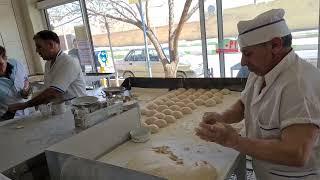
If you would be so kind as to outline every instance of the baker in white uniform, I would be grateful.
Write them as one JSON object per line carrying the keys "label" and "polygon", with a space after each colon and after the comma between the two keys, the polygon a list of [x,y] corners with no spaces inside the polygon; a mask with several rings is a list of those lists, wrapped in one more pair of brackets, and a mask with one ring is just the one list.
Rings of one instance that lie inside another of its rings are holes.
{"label": "baker in white uniform", "polygon": [[[253,159],[253,167],[258,180],[290,180],[294,179],[305,180],[320,180],[320,146],[319,141],[320,109],[320,85],[319,81],[320,71],[297,55],[291,47],[292,38],[291,33],[283,17],[285,13],[283,9],[273,9],[262,14],[251,20],[238,22],[239,42],[242,53],[241,65],[246,65],[250,71],[246,86],[239,100],[227,110],[221,113],[213,112],[205,113],[199,127],[196,131],[197,135],[204,140],[211,141],[236,150],[243,154],[251,155]],[[241,121],[244,117],[246,129],[246,137],[241,137],[229,124]]]}
{"label": "baker in white uniform", "polygon": [[58,35],[50,30],[44,30],[37,33],[34,38],[36,49],[40,56],[46,61],[45,65],[44,82],[46,89],[37,96],[30,100],[24,103],[12,104],[9,107],[9,111],[13,111],[42,104],[48,103],[55,99],[63,99],[63,100],[86,95],[85,82],[81,69],[79,62],[68,55],[62,52],[60,45],[60,41]]}

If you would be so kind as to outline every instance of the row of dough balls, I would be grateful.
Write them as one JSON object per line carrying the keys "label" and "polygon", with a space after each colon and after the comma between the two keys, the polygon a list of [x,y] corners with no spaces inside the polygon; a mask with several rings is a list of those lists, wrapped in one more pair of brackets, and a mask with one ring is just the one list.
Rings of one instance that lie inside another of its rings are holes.
{"label": "row of dough balls", "polygon": [[192,89],[185,90],[187,89],[180,88],[165,95],[164,94],[165,98],[155,100],[147,105],[147,109],[142,109],[141,114],[147,117],[144,121],[143,125],[149,128],[152,133],[158,133],[159,129],[168,126],[168,124],[176,122],[176,120],[182,118],[184,114],[191,114],[193,110],[197,108],[197,106],[204,105],[208,107],[212,107],[218,103],[222,103],[223,94],[224,95],[230,94],[230,92],[227,88],[220,91],[215,89],[210,90],[200,89],[196,90]]}

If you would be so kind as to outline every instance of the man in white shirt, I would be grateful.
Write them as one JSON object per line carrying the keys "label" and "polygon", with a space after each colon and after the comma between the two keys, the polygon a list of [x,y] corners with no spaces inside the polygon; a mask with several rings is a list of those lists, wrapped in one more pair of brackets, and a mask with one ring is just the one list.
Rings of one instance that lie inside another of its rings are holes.
{"label": "man in white shirt", "polygon": [[60,41],[58,35],[50,30],[44,30],[37,33],[34,38],[36,49],[40,56],[46,61],[45,65],[44,82],[46,89],[37,96],[30,100],[24,103],[15,104],[9,105],[9,111],[13,111],[42,104],[48,103],[55,99],[59,99],[63,100],[86,95],[85,84],[84,78],[81,69],[79,62],[68,55],[62,52],[60,45]]}
{"label": "man in white shirt", "polygon": [[[221,113],[213,112],[205,113],[203,120],[196,132],[199,137],[205,140],[214,142],[236,150],[253,157],[253,167],[258,180],[287,180],[292,179],[315,180],[320,179],[320,144],[318,139],[320,122],[320,85],[319,81],[320,71],[310,64],[298,57],[291,47],[292,38],[291,33],[283,17],[285,13],[283,9],[273,9],[262,14],[251,20],[238,22],[239,42],[242,53],[241,65],[249,67],[250,73],[246,86],[239,100],[227,110]],[[245,118],[246,130],[246,137],[242,137],[228,124],[239,122]]]}

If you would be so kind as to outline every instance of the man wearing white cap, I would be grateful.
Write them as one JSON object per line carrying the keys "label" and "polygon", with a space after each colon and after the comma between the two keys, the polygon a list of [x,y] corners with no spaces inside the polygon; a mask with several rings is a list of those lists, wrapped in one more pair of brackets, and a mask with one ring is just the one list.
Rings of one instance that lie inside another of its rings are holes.
{"label": "man wearing white cap", "polygon": [[[285,13],[283,9],[274,9],[261,14],[252,20],[238,22],[239,42],[242,53],[241,64],[247,66],[250,72],[245,88],[239,100],[227,110],[221,113],[213,112],[205,113],[200,127],[196,129],[197,135],[205,140],[215,142],[253,157],[253,167],[258,180],[286,180],[291,179],[320,180],[320,143],[318,139],[320,122],[320,85],[319,81],[320,71],[316,68],[302,59],[292,50],[291,45],[292,38],[291,33],[283,18]],[[246,132],[246,137],[242,137],[228,124],[239,122],[245,118]]]}

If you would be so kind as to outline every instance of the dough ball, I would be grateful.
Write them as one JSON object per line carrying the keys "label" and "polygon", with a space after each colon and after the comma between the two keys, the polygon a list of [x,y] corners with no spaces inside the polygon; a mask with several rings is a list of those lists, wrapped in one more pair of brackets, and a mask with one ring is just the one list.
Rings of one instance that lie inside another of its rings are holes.
{"label": "dough ball", "polygon": [[188,97],[185,95],[179,95],[177,98],[180,100],[182,100]]}
{"label": "dough ball", "polygon": [[203,88],[199,89],[198,88],[197,92],[202,93],[206,92],[206,89],[201,89]]}
{"label": "dough ball", "polygon": [[178,88],[177,91],[181,93],[185,92],[187,90],[184,88]]}
{"label": "dough ball", "polygon": [[186,104],[191,103],[192,103],[192,100],[191,100],[187,98],[185,99],[183,99],[182,102]]}
{"label": "dough ball", "polygon": [[166,115],[165,119],[164,120],[168,123],[175,123],[176,122],[176,118],[174,116],[170,115]]}
{"label": "dough ball", "polygon": [[220,92],[218,92],[213,95],[216,96],[220,98],[223,98],[223,94]]}
{"label": "dough ball", "polygon": [[188,96],[194,93],[187,91],[183,93],[183,95]]}
{"label": "dough ball", "polygon": [[152,123],[156,125],[160,128],[162,128],[167,126],[168,125],[166,121],[162,119],[159,119],[153,122],[155,123]]}
{"label": "dough ball", "polygon": [[197,91],[195,89],[191,88],[186,91],[188,92],[195,93]]}
{"label": "dough ball", "polygon": [[204,95],[208,96],[210,98],[214,97],[213,96],[213,94],[209,91],[204,94]]}
{"label": "dough ball", "polygon": [[140,110],[142,116],[143,115],[147,115],[147,114],[149,110],[143,109]]}
{"label": "dough ball", "polygon": [[198,92],[197,92],[193,94],[196,98],[202,95],[204,93]]}
{"label": "dough ball", "polygon": [[189,107],[183,107],[181,110],[182,113],[185,114],[191,114],[192,113],[192,109]]}
{"label": "dough ball", "polygon": [[172,101],[171,100],[167,98],[160,99],[164,102],[162,103],[166,104],[168,101]]}
{"label": "dough ball", "polygon": [[150,117],[157,113],[157,111],[155,110],[148,110],[146,116],[149,117]]}
{"label": "dough ball", "polygon": [[198,106],[205,104],[203,103],[205,102],[201,99],[197,99],[193,102]]}
{"label": "dough ball", "polygon": [[168,108],[172,110],[172,111],[176,111],[180,109],[180,106],[176,105],[173,105]]}
{"label": "dough ball", "polygon": [[220,90],[216,89],[211,89],[210,92],[214,94],[218,92]]}
{"label": "dough ball", "polygon": [[181,100],[176,97],[171,99],[173,102],[179,102]]}
{"label": "dough ball", "polygon": [[159,127],[155,124],[151,124],[146,127],[152,132],[150,133],[154,134],[159,132]]}
{"label": "dough ball", "polygon": [[150,102],[147,106],[147,109],[152,110],[153,109],[157,109],[158,105],[155,104],[151,102],[151,104]]}
{"label": "dough ball", "polygon": [[166,115],[171,115],[173,111],[169,109],[165,109],[161,112]]}
{"label": "dough ball", "polygon": [[155,109],[159,112],[162,112],[163,110],[168,108],[168,106],[166,105],[160,105],[160,107],[159,105],[157,109]]}
{"label": "dough ball", "polygon": [[201,95],[203,96],[198,97],[204,101],[209,100],[207,99],[211,99],[206,95]]}
{"label": "dough ball", "polygon": [[179,119],[183,117],[183,113],[179,111],[173,111],[172,114],[176,119]]}
{"label": "dough ball", "polygon": [[155,104],[159,106],[159,105],[163,105],[165,103],[163,101],[159,99],[160,100],[155,100],[154,103]]}
{"label": "dough ball", "polygon": [[171,106],[175,104],[176,103],[170,100],[166,102],[166,105],[170,107]]}
{"label": "dough ball", "polygon": [[194,95],[190,95],[189,98],[190,100],[194,101],[197,97]]}
{"label": "dough ball", "polygon": [[185,107],[186,106],[185,103],[181,102],[178,102],[175,104],[181,107]]}
{"label": "dough ball", "polygon": [[176,97],[175,94],[171,93],[167,95],[167,98],[171,99],[172,98]]}
{"label": "dough ball", "polygon": [[146,117],[145,123],[149,125],[152,124],[157,120],[159,119],[155,117],[148,117],[147,119]]}
{"label": "dough ball", "polygon": [[210,99],[205,102],[205,106],[210,107],[212,107],[216,105],[216,101],[214,99]]}
{"label": "dough ball", "polygon": [[231,91],[228,89],[225,88],[220,91],[223,95],[225,95],[231,94]]}
{"label": "dough ball", "polygon": [[222,103],[222,99],[220,97],[214,96],[212,99],[216,101],[217,105],[218,104]]}
{"label": "dough ball", "polygon": [[164,119],[165,118],[165,114],[161,113],[157,113],[153,116],[159,119]]}
{"label": "dough ball", "polygon": [[197,107],[195,103],[188,103],[187,106],[193,110],[195,110]]}

